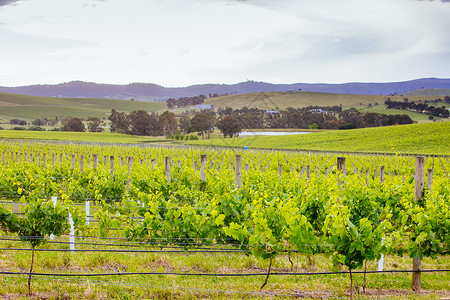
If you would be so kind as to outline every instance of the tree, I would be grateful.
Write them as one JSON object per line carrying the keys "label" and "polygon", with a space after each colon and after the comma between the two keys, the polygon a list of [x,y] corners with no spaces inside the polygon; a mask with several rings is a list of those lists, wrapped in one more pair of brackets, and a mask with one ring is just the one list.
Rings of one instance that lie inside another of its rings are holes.
{"label": "tree", "polygon": [[188,134],[190,132],[189,130],[191,126],[191,119],[186,115],[182,115],[179,119],[179,121],[178,121],[180,129],[182,130],[184,135]]}
{"label": "tree", "polygon": [[208,134],[208,138],[211,132],[213,132],[213,130],[215,119],[214,115],[204,112],[199,112],[201,113],[197,113],[192,119],[191,122],[192,126],[192,130],[195,132],[200,132],[202,137],[203,138],[204,138],[205,134]]}
{"label": "tree", "polygon": [[108,118],[111,122],[110,127],[110,131],[113,132],[117,132],[128,133],[129,131],[130,122],[127,115],[123,112],[118,112],[114,109],[112,109],[111,114]]}
{"label": "tree", "polygon": [[39,126],[43,126],[47,124],[47,123],[48,122],[43,119],[36,119],[31,122],[33,124],[31,125]]}
{"label": "tree", "polygon": [[166,101],[168,109],[169,108],[174,108],[176,104],[176,99],[174,98],[168,98]]}
{"label": "tree", "polygon": [[382,126],[381,121],[380,115],[378,113],[370,112],[366,112],[363,116],[365,127],[378,127]]}
{"label": "tree", "polygon": [[147,111],[139,110],[138,111],[134,111],[130,113],[128,117],[130,122],[131,133],[137,135],[157,135],[160,133],[160,129],[157,116],[153,114],[151,115],[146,112]]}
{"label": "tree", "polygon": [[88,131],[91,132],[102,132],[105,130],[101,127],[105,124],[104,123],[100,118],[94,117],[88,117],[87,121],[88,125]]}
{"label": "tree", "polygon": [[241,131],[241,127],[238,121],[234,116],[230,115],[229,115],[221,119],[217,124],[218,128],[224,136],[225,137],[229,136],[231,138],[238,135]]}
{"label": "tree", "polygon": [[177,132],[178,128],[178,122],[174,113],[172,112],[164,111],[159,117],[158,121],[159,125],[159,126],[162,130],[165,137],[170,136],[168,135],[173,135]]}
{"label": "tree", "polygon": [[363,128],[364,124],[362,114],[360,111],[354,108],[350,108],[350,109],[342,111],[339,115],[339,117],[342,123],[348,123],[352,124],[354,128]]}
{"label": "tree", "polygon": [[85,131],[85,127],[83,123],[80,119],[75,117],[73,118],[69,116],[65,118],[62,124],[63,125],[62,130],[64,131],[83,132]]}

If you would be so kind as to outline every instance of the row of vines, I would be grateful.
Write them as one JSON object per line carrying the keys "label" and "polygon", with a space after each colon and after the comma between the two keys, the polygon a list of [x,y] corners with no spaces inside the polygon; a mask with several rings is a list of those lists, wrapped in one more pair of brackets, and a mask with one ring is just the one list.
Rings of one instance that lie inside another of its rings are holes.
{"label": "row of vines", "polygon": [[[337,164],[339,155],[286,152],[189,148],[143,147],[3,142],[0,146],[0,196],[5,202],[0,208],[0,228],[28,240],[33,249],[48,240],[50,234],[62,234],[68,231],[67,213],[72,214],[76,235],[120,237],[159,247],[179,246],[187,250],[213,245],[227,245],[259,258],[270,260],[285,252],[297,252],[309,255],[328,252],[335,266],[346,266],[351,271],[363,267],[366,262],[380,259],[382,254],[405,255],[422,258],[450,254],[450,164],[447,157],[430,157],[425,159],[426,179],[427,183],[419,200],[415,196],[415,157],[371,155],[345,155],[345,166]],[[24,211],[20,211],[15,203],[26,203]],[[94,205],[91,213],[85,209],[86,202]],[[53,195],[59,199],[56,205],[49,200]]]}

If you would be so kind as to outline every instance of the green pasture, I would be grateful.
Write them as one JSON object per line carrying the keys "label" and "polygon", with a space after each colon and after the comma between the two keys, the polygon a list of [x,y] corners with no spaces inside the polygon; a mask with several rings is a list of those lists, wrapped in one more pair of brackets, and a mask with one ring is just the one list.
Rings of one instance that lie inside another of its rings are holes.
{"label": "green pasture", "polygon": [[165,103],[157,102],[144,102],[109,99],[79,98],[61,98],[41,97],[21,95],[14,94],[0,93],[0,118],[9,120],[14,118],[31,120],[45,117],[53,119],[57,116],[70,116],[82,118],[93,117],[107,117],[113,108],[118,111],[129,112],[136,110],[155,111],[163,110],[166,106]]}
{"label": "green pasture", "polygon": [[[404,114],[408,115],[411,119],[419,123],[428,123],[433,121],[429,119],[429,115],[411,111],[406,110],[394,109],[386,109],[383,104],[383,106],[367,106],[359,108],[358,109],[363,113],[368,112],[372,112],[385,114],[389,115],[396,114]],[[433,120],[450,121],[450,119],[440,118],[435,116]]]}
{"label": "green pasture", "polygon": [[405,96],[441,96],[450,95],[450,89],[443,89],[435,88],[431,88],[429,89],[423,89],[415,90],[408,92],[402,94]]}
{"label": "green pasture", "polygon": [[[246,106],[250,108],[255,107],[262,109],[284,109],[288,107],[297,108],[311,106],[339,106],[342,104],[343,108],[353,107],[358,108],[370,105],[384,107],[384,102],[388,96],[371,95],[361,95],[341,94],[310,92],[298,92],[292,93],[274,92],[260,93],[238,94],[239,95],[224,96],[206,99],[204,103],[216,105],[216,107],[224,107],[228,106],[237,109]],[[408,97],[410,101],[427,100],[434,100],[437,96],[431,95],[425,96],[421,95]],[[389,96],[394,101],[402,101],[404,96]]]}
{"label": "green pasture", "polygon": [[435,122],[433,123],[405,125],[349,130],[330,131],[299,135],[277,136],[257,136],[227,139],[223,138],[207,140],[190,141],[186,143],[193,145],[200,145],[232,147],[241,147],[274,149],[316,150],[342,152],[392,153],[431,154],[450,155],[450,122]]}
{"label": "green pasture", "polygon": [[145,137],[114,133],[73,132],[49,131],[32,131],[0,130],[0,139],[15,139],[38,140],[63,141],[80,142],[105,143],[127,143],[134,144],[159,141],[164,141],[164,137]]}

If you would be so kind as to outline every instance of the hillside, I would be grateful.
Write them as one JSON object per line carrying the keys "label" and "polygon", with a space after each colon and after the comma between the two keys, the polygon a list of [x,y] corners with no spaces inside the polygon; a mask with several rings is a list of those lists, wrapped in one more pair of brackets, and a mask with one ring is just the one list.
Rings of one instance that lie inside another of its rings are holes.
{"label": "hillside", "polygon": [[426,89],[423,89],[415,90],[405,93],[404,92],[404,96],[443,96],[450,95],[450,89],[449,89],[430,88]]}
{"label": "hillside", "polygon": [[[137,110],[153,111],[157,112],[167,109],[165,102],[153,102],[90,98],[61,98],[43,97],[4,93],[0,93],[0,123],[8,123],[10,119],[22,119],[28,121],[43,117],[52,118],[63,116],[74,116],[84,118],[91,117],[107,117],[113,108],[118,111],[129,112]],[[391,114],[407,114],[416,122],[429,122],[427,115],[406,111],[385,109],[384,104],[387,96],[338,94],[310,92],[297,92],[292,93],[276,92],[242,94],[209,98],[205,100],[205,104],[213,104],[216,108],[229,106],[235,109],[245,107],[257,107],[263,109],[284,109],[288,107],[325,106],[341,105],[345,108],[355,107],[363,111]],[[437,96],[407,96],[411,101],[424,100],[434,100]],[[390,96],[391,99],[401,101],[404,96]],[[189,107],[174,110],[177,114],[185,111]]]}
{"label": "hillside", "polygon": [[136,110],[156,111],[165,108],[165,103],[145,102],[105,99],[83,98],[57,98],[30,96],[4,93],[0,93],[0,118],[2,122],[15,118],[23,119],[27,121],[43,117],[54,118],[57,116],[74,116],[84,118],[91,117],[104,117],[108,116],[113,108],[119,111],[129,112]]}
{"label": "hillside", "polygon": [[200,145],[234,147],[242,148],[246,146],[250,148],[279,149],[306,150],[315,150],[341,152],[393,153],[412,154],[431,154],[450,155],[450,122],[435,122],[437,123],[407,125],[383,127],[359,129],[343,131],[332,131],[298,135],[276,136],[257,136],[228,139],[221,138],[208,140],[190,141],[189,144],[194,145]]}
{"label": "hillside", "polygon": [[[276,110],[291,107],[295,108],[311,106],[338,106],[342,105],[344,109],[354,107],[364,112],[374,112],[388,114],[408,114],[414,121],[421,122],[429,122],[428,115],[403,110],[391,109],[389,110],[385,108],[384,103],[388,96],[360,95],[341,94],[306,92],[282,93],[284,92],[271,92],[269,93],[255,93],[238,95],[224,96],[206,99],[204,103],[213,105],[216,107],[224,107],[228,106],[237,109],[246,106],[250,108],[255,107],[262,109]],[[411,101],[426,100],[433,100],[437,97],[432,95],[420,96],[407,96]],[[405,96],[389,96],[393,100],[398,101],[402,101]],[[438,105],[445,105],[443,102]]]}
{"label": "hillside", "polygon": [[400,94],[419,89],[450,89],[450,79],[427,78],[419,79],[401,82],[375,83],[349,83],[337,84],[315,83],[274,84],[270,83],[250,81],[233,84],[202,84],[183,87],[165,87],[151,83],[133,83],[125,85],[101,84],[89,82],[75,81],[53,85],[35,85],[16,87],[0,87],[0,92],[49,97],[80,98],[105,98],[130,100],[132,98],[143,101],[153,100],[161,98],[195,96],[202,94],[206,95],[215,93],[220,94],[230,93],[239,94],[261,92],[279,92],[291,90],[297,91],[300,89],[304,91],[328,93],[372,95],[379,95]]}

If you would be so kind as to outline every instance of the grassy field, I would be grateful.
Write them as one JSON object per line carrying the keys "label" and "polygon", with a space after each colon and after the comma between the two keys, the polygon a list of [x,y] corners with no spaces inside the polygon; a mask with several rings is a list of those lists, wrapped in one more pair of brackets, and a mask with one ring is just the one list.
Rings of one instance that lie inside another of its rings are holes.
{"label": "grassy field", "polygon": [[[433,121],[429,119],[429,115],[424,114],[405,110],[395,109],[387,109],[383,106],[369,106],[371,107],[365,106],[367,107],[359,108],[359,109],[362,113],[369,112],[381,113],[389,115],[394,114],[404,114],[408,115],[411,119],[419,123],[429,123]],[[447,119],[436,117],[433,119],[440,120],[441,120],[445,122],[450,121],[450,119],[446,118]]]}
{"label": "grassy field", "polygon": [[258,136],[227,139],[222,138],[218,139],[191,141],[187,143],[194,145],[205,145],[216,146],[257,148],[278,149],[315,150],[343,152],[399,153],[444,154],[450,154],[450,122],[435,122],[435,123],[382,127],[350,130],[344,131],[331,131],[300,135],[276,136]]}
{"label": "grassy field", "polygon": [[[294,108],[310,106],[328,106],[341,105],[345,108],[353,107],[360,108],[370,105],[384,107],[384,102],[388,96],[367,95],[334,94],[330,93],[304,92],[289,93],[275,92],[268,92],[266,93],[256,93],[242,94],[212,98],[204,100],[206,104],[212,104],[218,107],[224,107],[228,106],[236,109],[244,106],[251,107],[257,107],[263,109],[283,109],[289,107],[294,107]],[[423,96],[409,96],[410,101],[420,100],[433,100],[437,98],[433,95]],[[404,96],[389,96],[394,101],[402,101]]]}
{"label": "grassy field", "polygon": [[[122,253],[88,252],[84,253],[56,252],[38,252],[35,257],[35,271],[43,273],[108,273],[129,272],[182,273],[186,275],[151,275],[84,277],[52,277],[34,276],[32,280],[33,299],[97,299],[233,299],[271,297],[282,299],[287,297],[324,298],[350,298],[350,280],[348,275],[270,276],[266,287],[260,291],[268,266],[268,262],[241,254],[229,253],[225,254],[215,253],[192,254],[184,253]],[[353,298],[418,299],[441,299],[449,297],[449,277],[448,273],[423,273],[422,278],[422,293],[416,294],[411,291],[411,275],[398,273],[374,274],[367,275],[367,293],[363,293],[363,274],[353,275],[354,287]],[[305,255],[292,254],[291,258],[286,255],[279,256],[274,261],[271,272],[326,272],[335,269],[326,255],[316,255],[314,260],[310,261]],[[27,299],[27,276],[0,276],[0,294],[7,299]],[[13,251],[1,250],[0,255],[0,271],[23,272],[29,268],[30,256],[29,251]],[[394,270],[410,269],[412,260],[407,257],[385,256],[385,269]],[[424,269],[448,269],[450,258],[444,256],[434,260],[426,258],[421,262]],[[190,273],[259,273],[263,276],[240,277],[189,276]],[[24,247],[20,242],[0,242],[2,248]],[[45,249],[67,249],[67,245],[46,245]],[[77,245],[76,249],[101,249],[97,246],[89,246]],[[367,270],[377,270],[376,262],[370,262]],[[100,241],[87,239],[82,241],[98,243]],[[152,249],[146,247],[138,249]],[[293,263],[292,267],[289,258]]]}
{"label": "grassy field", "polygon": [[[128,113],[135,110],[142,110],[156,112],[161,112],[167,108],[165,103],[157,102],[146,102],[106,99],[72,98],[55,98],[30,96],[14,94],[0,93],[0,127],[9,128],[9,120],[17,118],[30,122],[35,119],[46,117],[50,119],[63,116],[69,116],[82,118],[93,117],[108,117],[112,109]],[[363,111],[370,111],[388,114],[407,114],[416,122],[430,122],[427,115],[406,111],[385,109],[384,103],[388,96],[339,94],[308,92],[285,93],[279,92],[269,92],[267,93],[253,93],[218,97],[204,100],[206,104],[213,104],[217,107],[231,107],[235,109],[245,107],[257,107],[263,109],[284,109],[288,107],[327,106],[342,105],[344,109],[354,107]],[[407,96],[411,101],[420,100],[434,100],[437,96],[433,94],[427,95]],[[190,108],[189,107],[172,109],[178,115]],[[392,100],[402,101],[403,96],[390,96]]]}
{"label": "grassy field", "polygon": [[38,140],[61,141],[83,142],[102,143],[124,143],[135,144],[159,141],[160,142],[164,141],[164,137],[144,137],[114,133],[102,133],[80,132],[38,131],[26,131],[4,130],[0,130],[0,139],[15,139]]}
{"label": "grassy field", "polygon": [[433,88],[429,89],[423,89],[415,90],[405,93],[404,92],[404,96],[441,96],[450,95],[450,89],[442,89]]}
{"label": "grassy field", "polygon": [[14,94],[0,93],[0,118],[3,122],[15,118],[23,119],[29,121],[40,118],[45,117],[54,119],[57,116],[70,116],[82,118],[86,118],[90,116],[95,117],[107,117],[113,108],[119,111],[130,112],[135,110],[156,111],[166,108],[165,103],[155,102],[145,102],[105,99],[73,98],[59,98],[41,97],[21,95]]}

